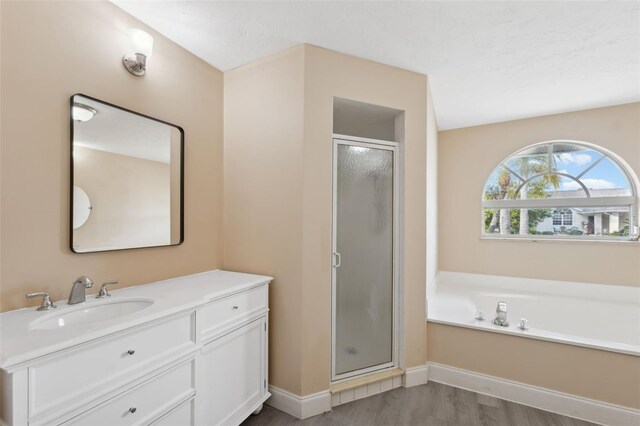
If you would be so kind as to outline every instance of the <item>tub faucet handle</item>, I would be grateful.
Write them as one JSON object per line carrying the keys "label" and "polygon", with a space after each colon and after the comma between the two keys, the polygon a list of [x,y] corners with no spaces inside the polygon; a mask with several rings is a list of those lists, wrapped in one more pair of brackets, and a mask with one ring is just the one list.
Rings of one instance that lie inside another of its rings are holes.
{"label": "tub faucet handle", "polygon": [[528,320],[525,318],[520,318],[519,323],[519,329],[524,330],[522,331],[528,330]]}
{"label": "tub faucet handle", "polygon": [[477,310],[475,319],[479,321],[484,321],[485,319],[485,314],[483,310]]}

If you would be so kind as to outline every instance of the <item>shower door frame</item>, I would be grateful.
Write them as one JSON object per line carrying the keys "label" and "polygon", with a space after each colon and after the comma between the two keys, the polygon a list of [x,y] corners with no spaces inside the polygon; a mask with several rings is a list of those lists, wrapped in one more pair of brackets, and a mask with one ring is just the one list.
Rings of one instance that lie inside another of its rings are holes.
{"label": "shower door frame", "polygon": [[[399,273],[399,208],[400,195],[398,184],[399,180],[398,161],[399,143],[390,141],[343,135],[334,134],[332,140],[333,145],[332,150],[332,220],[331,269],[331,319],[332,323],[331,348],[331,382],[334,383],[349,379],[354,377],[391,369],[399,367],[399,322],[400,318]],[[337,268],[341,262],[336,255],[337,251],[337,158],[339,145],[343,145],[385,150],[393,152],[393,181],[392,185],[393,199],[392,242],[392,318],[393,322],[392,331],[392,360],[388,362],[340,374],[336,374],[336,290],[336,280]]]}

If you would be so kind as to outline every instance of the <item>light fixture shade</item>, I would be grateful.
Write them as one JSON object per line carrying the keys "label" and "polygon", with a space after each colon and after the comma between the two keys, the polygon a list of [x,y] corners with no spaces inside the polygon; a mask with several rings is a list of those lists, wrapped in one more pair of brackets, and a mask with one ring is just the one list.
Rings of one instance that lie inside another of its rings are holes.
{"label": "light fixture shade", "polygon": [[132,28],[128,30],[129,44],[129,54],[133,55],[138,54],[144,55],[147,59],[151,57],[153,48],[153,37],[149,34],[141,30]]}
{"label": "light fixture shade", "polygon": [[74,103],[72,107],[72,118],[74,121],[85,122],[91,120],[95,116],[97,112],[95,109],[83,104],[78,103]]}

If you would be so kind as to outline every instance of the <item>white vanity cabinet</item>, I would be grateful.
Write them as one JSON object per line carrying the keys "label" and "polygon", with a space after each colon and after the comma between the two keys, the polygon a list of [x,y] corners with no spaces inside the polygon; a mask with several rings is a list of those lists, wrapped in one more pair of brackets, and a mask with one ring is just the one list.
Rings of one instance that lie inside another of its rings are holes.
{"label": "white vanity cabinet", "polygon": [[[118,331],[84,341],[82,336],[75,336],[73,345],[10,365],[3,352],[1,411],[1,425],[63,425],[118,426],[141,425],[168,426],[237,425],[259,408],[269,396],[267,384],[268,308],[268,284],[272,278],[219,271],[159,283],[155,298],[157,309],[151,320],[128,326],[126,321]],[[147,292],[154,296],[154,284],[119,291],[110,301]],[[11,313],[4,313],[2,319],[12,322]],[[27,346],[31,341],[26,339],[15,343]],[[193,293],[194,299],[187,304],[189,291]],[[73,307],[61,306],[56,314]],[[182,295],[172,300],[172,290]],[[3,346],[8,333],[3,329]]]}
{"label": "white vanity cabinet", "polygon": [[200,413],[207,424],[238,424],[255,410],[260,408],[265,399],[270,395],[267,389],[267,324],[268,294],[267,287],[263,286],[213,302],[201,310],[203,344],[200,357],[201,366],[199,377],[199,393]]}
{"label": "white vanity cabinet", "polygon": [[[192,354],[197,348],[195,336],[195,313],[185,313],[112,335],[90,344],[74,347],[41,362],[35,362],[28,367],[28,378],[29,412],[30,424],[49,424],[57,418],[61,408],[68,412],[72,409],[81,408],[95,402],[93,397],[111,389],[117,392],[131,377],[142,376],[154,376],[157,371],[169,361]],[[142,409],[138,409],[137,417],[148,415]],[[150,383],[161,379],[149,378]],[[157,405],[162,405],[160,400],[156,400]],[[94,420],[90,424],[98,424]]]}

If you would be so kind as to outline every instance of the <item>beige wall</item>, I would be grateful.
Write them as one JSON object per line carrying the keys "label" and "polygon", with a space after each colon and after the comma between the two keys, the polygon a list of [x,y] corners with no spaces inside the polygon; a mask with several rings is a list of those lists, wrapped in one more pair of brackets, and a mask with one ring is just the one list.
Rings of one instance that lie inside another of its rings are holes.
{"label": "beige wall", "polygon": [[637,356],[623,354],[507,335],[439,324],[429,323],[427,329],[429,362],[438,363],[549,389],[565,393],[633,408],[640,409],[640,362]]}
{"label": "beige wall", "polygon": [[399,134],[396,134],[396,127],[403,126],[403,121],[402,112],[397,110],[340,98],[334,98],[333,105],[333,131],[335,134],[355,136],[374,139],[390,141],[400,141]]}
{"label": "beige wall", "polygon": [[[49,291],[55,300],[66,298],[72,282],[78,275],[87,274],[96,280],[119,279],[123,287],[220,267],[222,263],[222,73],[195,57],[108,2],[18,2],[2,1],[1,6],[1,178],[1,236],[0,309],[4,311],[39,303],[25,300],[25,293],[33,291]],[[182,246],[90,254],[73,254],[69,247],[69,97],[79,92],[182,126],[186,134],[185,242]],[[126,31],[131,27],[142,28],[154,36],[154,51],[145,78],[136,78],[127,72],[120,63],[127,46]]]}
{"label": "beige wall", "polygon": [[[438,190],[439,270],[544,279],[640,286],[640,245],[627,243],[559,242],[480,241],[480,214],[483,186],[489,174],[508,155],[530,144],[549,140],[566,139],[595,143],[612,151],[624,159],[636,173],[640,173],[640,103],[630,104],[439,132]],[[430,323],[426,328],[429,361],[629,407],[640,408],[640,360],[634,356]],[[500,353],[508,355],[496,357],[496,347]]]}
{"label": "beige wall", "polygon": [[427,274],[426,283],[427,287],[433,284],[437,276],[438,268],[438,192],[438,131],[431,92],[429,89],[427,100],[427,159],[426,163],[427,177],[427,186],[426,190],[427,214],[426,218],[427,234],[427,255],[426,268]]}
{"label": "beige wall", "polygon": [[137,247],[167,245],[171,243],[171,187],[170,164],[76,146],[74,146],[74,183],[88,194],[92,207],[90,215],[85,224],[73,231],[73,247],[75,251],[110,250],[122,247]]}
{"label": "beige wall", "polygon": [[300,368],[301,364],[302,318],[302,168],[304,48],[301,46],[225,73],[225,115],[224,184],[225,212],[224,219],[225,269],[265,274],[275,277],[270,287],[270,305],[269,380],[271,384],[297,394],[301,393]]}
{"label": "beige wall", "polygon": [[640,174],[640,103],[630,104],[527,119],[441,132],[439,134],[439,269],[449,271],[622,285],[640,286],[640,244],[606,244],[594,242],[541,242],[480,240],[481,195],[488,176],[501,161],[514,152],[533,143],[559,139],[577,140],[598,144],[616,153],[628,163],[636,174]]}
{"label": "beige wall", "polygon": [[406,123],[405,168],[405,241],[404,245],[405,313],[405,366],[416,366],[426,362],[424,327],[425,284],[425,207],[426,105],[427,81],[425,76],[340,54],[313,46],[304,45],[225,73],[225,268],[248,270],[275,276],[271,298],[270,382],[300,396],[328,389],[331,375],[331,181],[333,96],[404,110]]}

